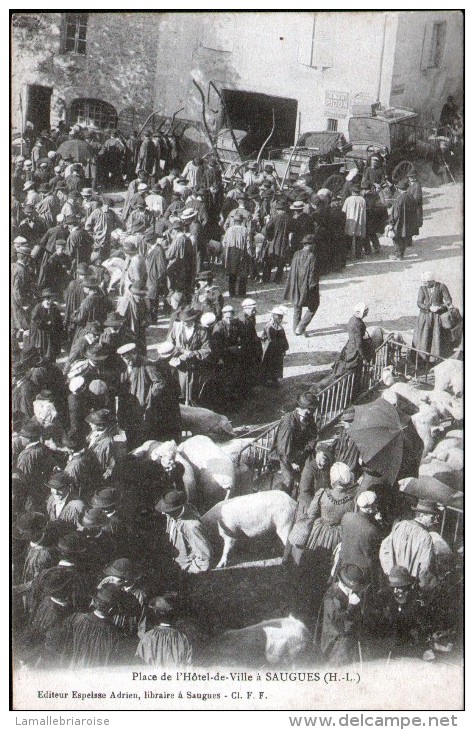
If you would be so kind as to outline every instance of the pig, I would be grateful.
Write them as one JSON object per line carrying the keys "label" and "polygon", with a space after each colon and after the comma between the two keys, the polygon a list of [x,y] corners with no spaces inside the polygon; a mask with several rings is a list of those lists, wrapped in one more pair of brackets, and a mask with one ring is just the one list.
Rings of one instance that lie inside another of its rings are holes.
{"label": "pig", "polygon": [[451,391],[455,396],[459,396],[463,395],[463,362],[459,360],[448,359],[433,367],[431,372],[433,372],[435,377],[435,389],[449,392]]}
{"label": "pig", "polygon": [[425,459],[426,463],[430,460],[436,459],[437,461],[441,461],[448,465],[453,471],[459,471],[463,469],[464,465],[464,454],[462,449],[446,446],[443,448],[438,448],[442,446],[442,441],[436,447],[433,452],[428,455]]}
{"label": "pig", "polygon": [[419,407],[418,413],[411,416],[411,420],[424,444],[423,458],[434,449],[436,441],[433,432],[433,428],[438,427],[442,419],[442,414],[435,405],[425,403],[421,403]]}
{"label": "pig", "polygon": [[220,665],[229,666],[259,667],[266,662],[271,665],[283,664],[288,667],[308,648],[310,640],[310,632],[304,624],[290,614],[287,618],[272,619],[240,629],[226,631],[214,641],[212,648],[214,661]]}
{"label": "pig", "polygon": [[184,430],[189,431],[194,435],[203,435],[208,436],[214,440],[227,440],[233,438],[235,435],[232,425],[226,416],[216,413],[209,409],[191,406],[180,405],[181,416]]}
{"label": "pig", "polygon": [[[236,464],[237,461],[242,460],[246,463],[248,457],[247,452],[243,454],[242,451],[251,443],[256,439],[250,438],[246,438],[236,438],[224,443],[220,444],[220,447],[224,453],[232,459]],[[238,458],[242,455],[242,459]]]}
{"label": "pig", "polygon": [[240,534],[250,538],[263,536],[268,533],[276,533],[285,547],[293,523],[296,509],[296,502],[291,497],[281,490],[273,490],[240,496],[220,502],[202,516],[202,520],[210,535],[215,537],[217,532],[224,542],[222,557],[216,567],[221,569],[227,565],[230,551],[235,545]]}
{"label": "pig", "polygon": [[230,491],[234,488],[236,479],[236,472],[234,463],[231,458],[224,453],[221,448],[208,437],[203,435],[198,435],[183,441],[178,448],[178,453],[185,457],[192,466],[195,476],[199,494],[198,507],[208,509],[219,501],[227,498]]}
{"label": "pig", "polygon": [[427,401],[436,406],[445,417],[450,417],[457,421],[463,420],[464,413],[463,412],[463,403],[462,399],[453,396],[444,390],[440,390],[435,388],[435,389],[427,394]]}

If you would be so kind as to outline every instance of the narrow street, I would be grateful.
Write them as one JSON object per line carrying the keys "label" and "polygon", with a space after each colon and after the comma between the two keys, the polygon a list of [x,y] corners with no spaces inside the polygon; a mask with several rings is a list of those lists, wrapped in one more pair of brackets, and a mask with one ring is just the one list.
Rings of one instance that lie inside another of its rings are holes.
{"label": "narrow street", "polygon": [[[433,186],[433,175],[427,172],[422,178],[424,197],[424,223],[420,236],[415,239],[413,247],[408,249],[402,262],[388,259],[393,250],[390,239],[381,238],[382,253],[354,261],[349,261],[344,272],[325,275],[321,280],[321,305],[309,327],[307,337],[296,337],[292,331],[292,309],[289,305],[284,325],[291,348],[285,358],[284,377],[278,389],[256,388],[251,402],[243,402],[238,410],[228,414],[235,426],[264,424],[278,419],[282,413],[294,407],[295,397],[304,385],[312,382],[311,374],[327,370],[346,341],[346,326],[356,302],[365,301],[369,307],[369,313],[365,321],[368,327],[379,326],[392,331],[412,332],[418,313],[416,302],[421,273],[430,269],[437,280],[447,284],[455,305],[462,311],[463,242],[462,238],[463,188],[461,183]],[[262,330],[272,307],[282,303],[284,284],[271,284],[250,286],[248,295],[256,299],[258,306],[258,331]],[[152,357],[155,345],[166,337],[167,320],[163,319],[162,323],[149,329],[149,350]],[[217,282],[223,292],[227,294],[227,280],[220,269],[217,274]],[[230,299],[238,314],[241,299]]]}

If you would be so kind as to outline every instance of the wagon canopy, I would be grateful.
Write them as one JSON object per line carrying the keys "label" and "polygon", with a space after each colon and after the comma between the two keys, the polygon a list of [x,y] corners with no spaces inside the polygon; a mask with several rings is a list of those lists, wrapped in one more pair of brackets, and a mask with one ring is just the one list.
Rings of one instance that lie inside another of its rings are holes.
{"label": "wagon canopy", "polygon": [[387,147],[389,152],[404,147],[415,142],[417,113],[400,110],[392,116],[360,117],[354,116],[349,119],[348,126],[349,141],[354,145],[363,143]]}
{"label": "wagon canopy", "polygon": [[340,132],[322,131],[317,132],[307,132],[300,136],[297,143],[297,148],[301,147],[313,150],[322,156],[323,156],[333,153],[341,142],[343,136]]}

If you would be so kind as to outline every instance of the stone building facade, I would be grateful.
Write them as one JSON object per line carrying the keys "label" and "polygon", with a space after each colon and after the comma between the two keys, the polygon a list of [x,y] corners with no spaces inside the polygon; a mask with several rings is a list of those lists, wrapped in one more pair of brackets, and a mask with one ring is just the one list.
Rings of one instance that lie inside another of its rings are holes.
{"label": "stone building facade", "polygon": [[21,93],[24,117],[42,128],[60,121],[93,123],[102,128],[118,125],[123,132],[139,127],[153,109],[162,115],[203,122],[203,105],[196,81],[205,96],[205,119],[211,134],[227,123],[224,108],[234,128],[254,132],[254,147],[271,127],[273,111],[277,119],[273,146],[292,144],[298,132],[329,129],[347,132],[348,120],[355,106],[379,101],[384,107],[397,106],[414,108],[426,124],[437,119],[447,94],[455,94],[462,107],[463,69],[463,15],[461,11],[412,11],[272,12],[158,13],[154,12],[16,13],[12,16],[13,122],[18,129],[21,124],[19,100]]}
{"label": "stone building facade", "polygon": [[463,69],[463,15],[461,11],[400,11],[342,12],[248,13],[193,13],[163,14],[160,19],[156,80],[156,94],[166,113],[185,107],[182,116],[197,119],[202,115],[201,97],[192,79],[197,80],[208,98],[208,125],[220,126],[221,120],[218,100],[208,81],[213,81],[224,94],[236,128],[252,124],[259,113],[266,115],[266,127],[271,127],[271,108],[276,109],[283,144],[291,143],[298,131],[336,129],[345,133],[354,105],[379,101],[384,107],[397,106],[413,108],[425,122],[438,118],[447,94],[455,94],[462,107]]}
{"label": "stone building facade", "polygon": [[12,15],[12,114],[14,127],[21,128],[20,94],[22,102],[24,118],[33,122],[36,128],[50,127],[62,119],[68,123],[81,121],[105,128],[118,125],[135,127],[153,111],[159,19],[158,13],[66,13],[41,12],[37,13],[16,13]]}

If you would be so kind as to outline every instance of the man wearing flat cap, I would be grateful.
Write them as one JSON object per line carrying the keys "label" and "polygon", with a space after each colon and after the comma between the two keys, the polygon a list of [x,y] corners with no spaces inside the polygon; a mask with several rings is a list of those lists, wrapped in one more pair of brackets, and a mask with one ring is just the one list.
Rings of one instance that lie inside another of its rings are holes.
{"label": "man wearing flat cap", "polygon": [[283,416],[278,426],[272,450],[280,461],[281,477],[282,484],[277,487],[291,495],[294,491],[299,480],[300,473],[306,461],[313,457],[316,449],[318,433],[314,418],[314,414],[317,407],[317,397],[308,392],[300,395],[297,400],[297,408]]}
{"label": "man wearing flat cap", "polygon": [[382,568],[387,576],[395,565],[405,567],[413,578],[417,579],[422,590],[431,590],[437,586],[438,581],[434,543],[430,530],[433,529],[439,517],[440,512],[436,503],[430,500],[420,499],[414,507],[414,518],[402,520],[395,524],[391,532],[382,542],[379,555]]}

